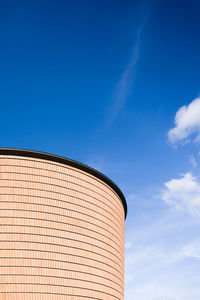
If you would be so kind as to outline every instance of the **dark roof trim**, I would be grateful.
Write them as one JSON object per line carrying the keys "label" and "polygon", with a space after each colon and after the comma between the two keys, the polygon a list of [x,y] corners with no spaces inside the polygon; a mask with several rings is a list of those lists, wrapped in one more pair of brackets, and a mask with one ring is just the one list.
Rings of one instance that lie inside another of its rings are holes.
{"label": "dark roof trim", "polygon": [[117,193],[121,200],[123,205],[125,214],[125,218],[126,218],[127,212],[127,204],[125,198],[123,194],[117,185],[106,176],[98,171],[86,165],[76,161],[63,157],[47,153],[36,151],[22,149],[6,148],[0,148],[0,155],[5,155],[20,156],[29,157],[47,160],[56,162],[70,166],[71,166],[86,172],[96,177],[101,180],[107,184]]}

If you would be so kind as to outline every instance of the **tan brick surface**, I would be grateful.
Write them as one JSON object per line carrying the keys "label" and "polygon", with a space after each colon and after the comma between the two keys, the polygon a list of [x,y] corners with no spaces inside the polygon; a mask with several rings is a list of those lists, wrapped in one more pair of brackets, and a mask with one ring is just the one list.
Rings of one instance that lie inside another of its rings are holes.
{"label": "tan brick surface", "polygon": [[72,300],[85,299],[123,299],[124,269],[124,210],[119,196],[106,184],[94,176],[78,169],[62,164],[41,159],[21,157],[6,155],[0,155],[0,299],[5,300],[40,300],[55,299],[59,300],[68,299]]}

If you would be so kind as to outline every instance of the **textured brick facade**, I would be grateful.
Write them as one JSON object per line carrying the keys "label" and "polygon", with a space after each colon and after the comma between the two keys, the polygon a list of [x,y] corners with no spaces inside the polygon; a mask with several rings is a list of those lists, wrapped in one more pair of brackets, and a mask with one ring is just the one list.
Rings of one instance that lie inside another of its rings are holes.
{"label": "textured brick facade", "polygon": [[107,184],[95,176],[74,167],[48,160],[31,157],[0,155],[0,299],[28,300],[41,299],[75,300],[82,299],[123,299],[124,287],[124,207],[118,194]]}

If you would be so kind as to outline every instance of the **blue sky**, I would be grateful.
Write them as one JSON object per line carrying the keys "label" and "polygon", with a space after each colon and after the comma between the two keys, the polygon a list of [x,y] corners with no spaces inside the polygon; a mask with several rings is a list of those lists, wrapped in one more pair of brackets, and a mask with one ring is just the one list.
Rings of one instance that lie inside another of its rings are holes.
{"label": "blue sky", "polygon": [[195,300],[200,298],[200,174],[200,20],[199,16],[200,4],[198,0],[184,1],[171,0],[151,1],[90,0],[60,1],[19,1],[0,1],[0,54],[1,59],[0,78],[1,113],[0,124],[0,146],[38,150],[65,156],[87,164],[101,171],[117,183],[127,198],[128,206],[128,216],[126,222],[126,271],[125,300]]}

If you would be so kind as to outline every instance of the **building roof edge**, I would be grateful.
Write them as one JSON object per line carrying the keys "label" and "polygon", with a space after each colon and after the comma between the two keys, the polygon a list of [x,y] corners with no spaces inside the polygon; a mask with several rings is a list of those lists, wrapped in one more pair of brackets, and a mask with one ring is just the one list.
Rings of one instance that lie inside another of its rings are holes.
{"label": "building roof edge", "polygon": [[127,205],[126,200],[122,192],[116,184],[110,179],[106,176],[100,172],[84,164],[74,160],[60,156],[44,152],[23,149],[7,148],[0,148],[0,155],[7,155],[20,156],[29,157],[47,160],[56,162],[60,163],[77,168],[96,177],[104,182],[110,186],[117,194],[120,198],[122,202],[124,208],[125,218],[126,220],[127,212]]}

